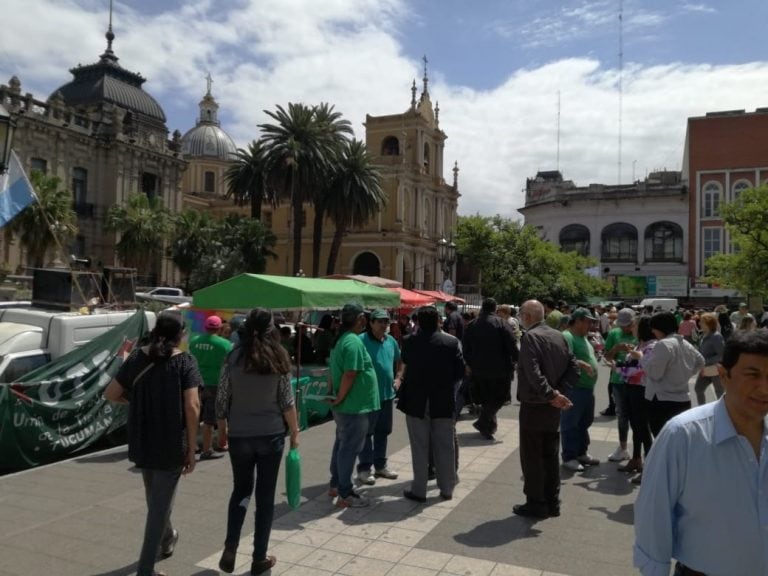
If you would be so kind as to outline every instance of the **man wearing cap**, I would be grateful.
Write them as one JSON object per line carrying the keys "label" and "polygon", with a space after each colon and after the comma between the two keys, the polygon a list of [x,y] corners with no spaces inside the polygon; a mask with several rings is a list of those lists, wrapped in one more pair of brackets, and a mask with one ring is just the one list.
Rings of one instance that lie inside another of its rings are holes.
{"label": "man wearing cap", "polygon": [[[403,368],[399,347],[395,339],[386,332],[390,322],[388,312],[379,308],[371,313],[368,328],[360,337],[372,360],[376,374],[380,397],[381,409],[369,413],[369,427],[363,448],[358,458],[357,479],[360,484],[373,485],[376,478],[397,479],[398,474],[387,467],[387,440],[392,431],[393,417],[393,402],[396,391],[399,387]],[[372,465],[374,469],[373,476],[371,472]]]}
{"label": "man wearing cap", "polygon": [[[633,327],[635,319],[635,312],[630,308],[621,308],[614,323],[615,327],[611,329],[605,342],[605,359],[609,362],[618,361],[623,362],[630,350],[634,349],[638,342],[633,333]],[[628,395],[622,373],[617,369],[613,369],[610,374],[611,390],[616,406],[619,436],[619,446],[607,459],[613,462],[619,462],[630,459],[630,455],[627,450],[627,443],[629,428],[628,413],[627,409]]]}
{"label": "man wearing cap", "polygon": [[216,420],[215,411],[215,401],[217,393],[220,372],[226,358],[234,346],[231,342],[217,335],[222,325],[222,319],[215,315],[210,315],[204,322],[205,333],[194,336],[189,342],[189,351],[196,358],[203,380],[203,387],[201,397],[201,414],[203,422],[203,444],[200,459],[205,460],[217,458],[221,454],[216,454],[212,448],[213,427],[218,424],[218,441],[216,451],[225,451],[227,447],[227,437],[226,420]]}
{"label": "man wearing cap", "polygon": [[368,431],[369,413],[380,409],[379,388],[372,360],[359,336],[365,330],[366,320],[363,308],[357,304],[346,304],[342,310],[341,317],[340,333],[332,348],[329,361],[332,391],[335,397],[331,403],[336,424],[336,435],[332,452],[330,468],[331,475],[329,495],[336,498],[335,505],[340,508],[369,506],[369,501],[353,490],[352,475],[356,460],[363,447]]}
{"label": "man wearing cap", "polygon": [[570,321],[567,329],[563,331],[569,350],[574,354],[580,372],[578,380],[571,389],[565,392],[573,405],[570,410],[562,412],[560,421],[563,467],[573,471],[583,471],[585,466],[600,464],[598,460],[587,453],[590,441],[588,429],[593,424],[595,403],[594,389],[597,379],[598,364],[593,348],[587,337],[593,321],[598,319],[587,309],[580,306],[570,314]]}

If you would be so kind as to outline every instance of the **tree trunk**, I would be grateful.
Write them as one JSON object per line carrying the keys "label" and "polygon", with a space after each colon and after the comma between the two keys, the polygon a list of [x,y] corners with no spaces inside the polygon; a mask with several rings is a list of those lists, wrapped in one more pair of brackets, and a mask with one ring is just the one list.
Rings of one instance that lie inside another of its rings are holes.
{"label": "tree trunk", "polygon": [[346,226],[337,224],[336,228],[330,249],[327,265],[326,275],[331,275],[335,273],[335,269],[342,242],[343,237],[346,230]]}
{"label": "tree trunk", "polygon": [[302,220],[303,204],[301,200],[300,190],[295,181],[295,170],[291,177],[291,196],[293,207],[293,274],[297,276],[301,268],[302,238]]}
{"label": "tree trunk", "polygon": [[257,191],[251,191],[250,199],[251,209],[251,218],[257,220],[261,221],[263,194],[262,196],[261,190]]}
{"label": "tree trunk", "polygon": [[321,250],[322,243],[323,223],[325,212],[325,207],[323,201],[315,201],[315,212],[313,226],[313,254],[312,277],[318,277],[319,275]]}

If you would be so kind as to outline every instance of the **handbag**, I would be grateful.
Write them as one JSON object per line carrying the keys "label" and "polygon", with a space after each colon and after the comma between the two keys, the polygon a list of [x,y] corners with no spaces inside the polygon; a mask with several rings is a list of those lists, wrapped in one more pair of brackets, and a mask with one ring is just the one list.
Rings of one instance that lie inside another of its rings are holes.
{"label": "handbag", "polygon": [[294,510],[299,507],[301,500],[301,458],[297,448],[291,448],[288,453],[285,460],[285,471],[286,493],[289,506]]}
{"label": "handbag", "polygon": [[713,377],[719,375],[717,363],[716,364],[710,365],[704,367],[701,371],[701,375],[705,377]]}

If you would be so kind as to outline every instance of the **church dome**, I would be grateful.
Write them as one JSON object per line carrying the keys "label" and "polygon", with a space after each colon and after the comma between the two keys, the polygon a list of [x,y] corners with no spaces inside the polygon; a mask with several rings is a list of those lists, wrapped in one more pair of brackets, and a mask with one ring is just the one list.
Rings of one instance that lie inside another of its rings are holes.
{"label": "church dome", "polygon": [[186,132],[181,140],[181,154],[186,158],[208,157],[228,161],[235,160],[237,148],[233,140],[220,126],[217,116],[219,106],[210,92],[212,80],[208,77],[208,90],[199,105],[200,109],[200,116],[195,127]]}
{"label": "church dome", "polygon": [[49,99],[61,97],[66,105],[75,107],[96,105],[106,102],[114,104],[126,110],[133,112],[155,124],[160,123],[165,124],[166,118],[164,111],[155,99],[141,88],[146,80],[139,74],[130,71],[120,66],[112,48],[113,36],[111,25],[107,33],[108,47],[97,63],[77,67],[70,70],[74,77],[73,80],[54,91]]}

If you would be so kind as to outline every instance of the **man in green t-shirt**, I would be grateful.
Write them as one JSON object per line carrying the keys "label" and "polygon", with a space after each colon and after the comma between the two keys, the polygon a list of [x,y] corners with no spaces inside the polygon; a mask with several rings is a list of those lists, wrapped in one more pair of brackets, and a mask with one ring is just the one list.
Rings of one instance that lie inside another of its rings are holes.
{"label": "man in green t-shirt", "polygon": [[[226,420],[217,420],[215,414],[215,403],[221,369],[227,356],[232,349],[234,345],[228,340],[217,335],[222,325],[222,320],[215,314],[206,319],[204,325],[205,333],[194,336],[189,343],[189,351],[196,358],[203,380],[203,387],[201,397],[201,414],[203,422],[202,433],[202,440],[203,444],[200,459],[207,460],[221,457],[215,452],[222,452],[227,450],[227,425]],[[218,439],[216,451],[212,449],[213,426],[218,426]]]}
{"label": "man in green t-shirt", "polygon": [[[633,333],[633,329],[636,313],[630,308],[623,308],[618,312],[614,328],[610,330],[605,342],[605,359],[609,362],[625,360],[629,351],[635,348],[638,342]],[[628,395],[623,377],[619,371],[612,369],[610,377],[611,392],[615,401],[619,435],[619,446],[608,458],[612,463],[630,459],[630,455],[627,450],[627,442],[629,426],[627,411]]]}
{"label": "man in green t-shirt", "polygon": [[587,308],[579,307],[571,314],[567,329],[563,331],[569,349],[574,355],[580,371],[578,382],[565,394],[573,404],[572,409],[561,412],[560,422],[563,466],[571,471],[584,471],[584,466],[597,465],[600,461],[587,453],[590,442],[588,429],[593,424],[595,403],[594,389],[597,379],[597,362],[593,347],[587,338],[593,321],[598,320]]}
{"label": "man in green t-shirt", "polygon": [[365,328],[367,322],[362,307],[357,304],[348,304],[342,309],[340,335],[332,349],[329,362],[331,375],[332,390],[335,398],[332,402],[334,419],[337,427],[331,460],[331,477],[329,495],[336,497],[335,505],[340,508],[368,506],[370,502],[353,490],[352,475],[357,457],[362,449],[368,429],[369,420],[368,413],[380,409],[379,388],[372,360],[359,336]]}

